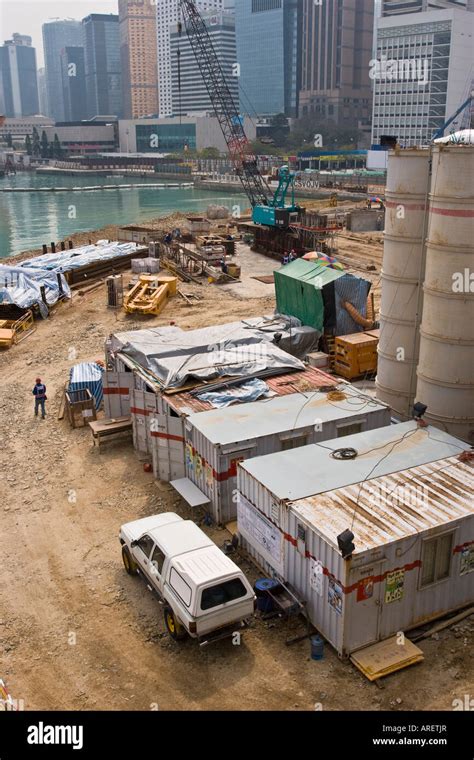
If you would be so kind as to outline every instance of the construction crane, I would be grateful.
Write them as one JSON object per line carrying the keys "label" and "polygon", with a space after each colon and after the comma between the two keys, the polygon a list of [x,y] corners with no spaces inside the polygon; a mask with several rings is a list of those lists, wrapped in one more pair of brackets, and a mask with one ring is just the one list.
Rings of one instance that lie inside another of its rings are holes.
{"label": "construction crane", "polygon": [[444,123],[442,127],[437,130],[434,134],[432,138],[433,141],[443,137],[444,133],[448,127],[458,116],[462,112],[469,106],[474,98],[474,92],[471,92],[469,96],[462,104],[452,116]]}
{"label": "construction crane", "polygon": [[[179,0],[179,5],[188,38],[229,151],[230,157],[252,207],[252,218],[254,223],[282,229],[287,229],[299,221],[301,208],[295,203],[294,194],[295,173],[291,172],[288,166],[281,167],[279,171],[279,185],[274,195],[260,172],[256,156],[252,152],[243,124],[243,119],[235,102],[204,20],[197,9],[194,0]],[[286,197],[291,186],[292,198],[291,204],[286,205]],[[178,25],[178,33],[182,35],[182,21]]]}

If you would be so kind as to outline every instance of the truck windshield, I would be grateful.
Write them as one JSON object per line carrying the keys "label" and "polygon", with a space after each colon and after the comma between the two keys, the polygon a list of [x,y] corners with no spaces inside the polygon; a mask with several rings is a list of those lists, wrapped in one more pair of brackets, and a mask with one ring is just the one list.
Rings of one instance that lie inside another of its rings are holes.
{"label": "truck windshield", "polygon": [[203,590],[201,600],[201,610],[207,610],[219,606],[223,604],[240,598],[246,595],[247,591],[242,581],[238,578],[234,578],[220,583]]}

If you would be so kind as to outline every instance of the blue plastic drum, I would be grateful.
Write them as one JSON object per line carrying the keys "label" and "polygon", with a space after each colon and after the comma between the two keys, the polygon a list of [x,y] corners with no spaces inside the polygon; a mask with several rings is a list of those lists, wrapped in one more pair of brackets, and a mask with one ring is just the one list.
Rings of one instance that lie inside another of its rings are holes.
{"label": "blue plastic drum", "polygon": [[319,660],[323,659],[324,653],[324,641],[321,636],[317,635],[312,635],[310,639],[311,645],[311,658],[315,660]]}
{"label": "blue plastic drum", "polygon": [[256,581],[254,588],[257,598],[257,608],[260,612],[265,613],[271,612],[274,608],[274,604],[272,599],[267,592],[270,591],[275,591],[280,585],[280,583],[273,579],[263,578]]}

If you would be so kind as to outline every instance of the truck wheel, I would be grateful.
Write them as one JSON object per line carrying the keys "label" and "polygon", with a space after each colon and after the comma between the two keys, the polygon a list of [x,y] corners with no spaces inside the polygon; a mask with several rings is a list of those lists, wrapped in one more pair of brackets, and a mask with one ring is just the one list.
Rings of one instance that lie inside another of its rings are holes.
{"label": "truck wheel", "polygon": [[187,635],[186,631],[176,618],[172,610],[169,606],[166,606],[164,610],[164,618],[166,627],[169,634],[173,639],[177,641],[181,641],[185,639]]}
{"label": "truck wheel", "polygon": [[122,546],[122,558],[123,562],[126,572],[130,575],[136,575],[137,570],[137,566],[130,554],[129,550],[126,546]]}

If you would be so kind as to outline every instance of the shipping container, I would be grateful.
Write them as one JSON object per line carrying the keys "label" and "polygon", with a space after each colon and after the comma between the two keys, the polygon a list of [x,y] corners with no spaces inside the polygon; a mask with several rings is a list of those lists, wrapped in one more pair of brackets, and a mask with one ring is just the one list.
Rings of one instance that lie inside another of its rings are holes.
{"label": "shipping container", "polygon": [[224,524],[235,519],[237,514],[237,467],[240,462],[274,452],[296,450],[308,444],[390,425],[390,410],[351,385],[343,384],[337,392],[324,390],[302,393],[297,393],[266,399],[257,403],[248,403],[191,415],[185,421],[185,444],[186,476],[210,499],[212,516],[217,523]]}
{"label": "shipping container", "polygon": [[[185,420],[189,415],[211,410],[214,406],[208,401],[202,400],[188,390],[165,392],[154,378],[128,356],[118,353],[109,364],[114,367],[104,372],[104,404],[106,417],[131,416],[132,421],[134,449],[141,454],[148,454],[151,458],[155,478],[166,482],[185,476]],[[270,392],[278,396],[283,396],[299,391],[307,393],[322,388],[328,389],[345,386],[341,378],[335,378],[316,368],[309,368],[300,371],[288,372],[264,379]]]}
{"label": "shipping container", "polygon": [[[466,444],[432,427],[420,428],[414,421],[348,437],[343,445],[358,452],[354,459],[337,459],[332,455],[342,444],[336,440],[294,451],[253,459],[238,466],[238,531],[242,545],[266,574],[290,584],[305,602],[309,620],[344,658],[358,649],[424,623],[474,601],[474,586],[471,573],[474,569],[474,471],[471,455],[462,454]],[[346,529],[352,531],[354,548],[350,557],[344,560],[337,539]]]}

